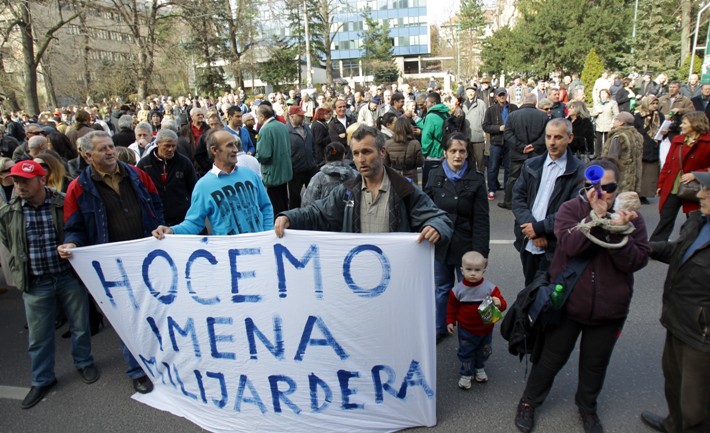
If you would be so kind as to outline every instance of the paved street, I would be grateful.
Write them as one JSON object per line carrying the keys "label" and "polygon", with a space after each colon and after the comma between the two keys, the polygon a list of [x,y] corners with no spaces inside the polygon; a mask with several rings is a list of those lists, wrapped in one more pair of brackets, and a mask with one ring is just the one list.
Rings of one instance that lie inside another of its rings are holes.
{"label": "paved street", "polygon": [[[102,374],[101,380],[86,386],[72,367],[68,340],[62,340],[57,332],[57,357],[56,372],[59,383],[42,403],[27,411],[20,410],[20,402],[28,390],[30,379],[29,359],[26,352],[27,334],[21,297],[17,291],[0,294],[0,340],[2,344],[0,361],[0,433],[147,432],[159,431],[177,433],[202,431],[184,419],[150,408],[131,399],[132,385],[124,373],[125,365],[120,355],[117,338],[110,325],[93,339],[94,356]],[[614,353],[599,404],[599,414],[607,433],[652,432],[639,421],[639,413],[645,408],[664,415],[663,381],[660,364],[664,333],[659,321],[662,286],[666,271],[666,265],[652,263],[637,274],[634,298],[628,320]],[[437,411],[438,425],[430,429],[412,429],[413,432],[516,432],[513,422],[516,405],[524,386],[526,365],[508,353],[497,329],[494,335],[494,352],[486,367],[490,380],[486,385],[475,384],[467,393],[457,389],[458,367],[455,338],[449,338],[437,347]],[[512,245],[512,213],[499,208],[491,202],[492,244],[488,278],[498,284],[510,305],[522,285],[521,265]],[[559,376],[546,402],[537,412],[537,432],[582,432],[574,401],[577,355],[577,351]],[[658,220],[656,202],[642,209],[650,231]]]}

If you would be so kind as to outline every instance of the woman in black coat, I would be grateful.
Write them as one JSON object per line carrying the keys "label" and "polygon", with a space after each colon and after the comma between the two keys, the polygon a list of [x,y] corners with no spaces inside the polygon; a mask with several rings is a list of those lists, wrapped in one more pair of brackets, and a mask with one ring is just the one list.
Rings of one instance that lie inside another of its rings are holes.
{"label": "woman in black coat", "polygon": [[595,134],[594,127],[591,120],[591,115],[583,101],[574,100],[568,103],[568,120],[572,121],[573,129],[573,139],[569,146],[577,157],[584,161],[588,160],[590,155],[594,154],[594,146]]}
{"label": "woman in black coat", "polygon": [[487,257],[489,252],[490,226],[486,184],[483,174],[477,171],[471,159],[471,146],[467,135],[458,132],[449,135],[444,145],[445,156],[440,165],[435,165],[430,172],[425,191],[439,208],[446,211],[454,226],[454,232],[448,244],[437,247],[435,265],[436,323],[437,343],[447,336],[446,323],[446,310],[450,291],[455,283],[455,274],[461,279],[461,258],[467,251],[476,251]]}

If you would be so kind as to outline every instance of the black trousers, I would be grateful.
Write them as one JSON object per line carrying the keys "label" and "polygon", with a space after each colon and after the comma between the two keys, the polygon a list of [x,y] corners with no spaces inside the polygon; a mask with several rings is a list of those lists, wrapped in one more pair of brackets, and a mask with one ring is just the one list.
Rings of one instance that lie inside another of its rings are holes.
{"label": "black trousers", "polygon": [[662,364],[665,381],[665,394],[670,413],[663,422],[667,431],[671,433],[706,433],[710,431],[710,353],[696,350],[674,337],[671,333],[667,333],[662,360]]}
{"label": "black trousers", "polygon": [[288,184],[285,183],[281,185],[267,187],[267,193],[271,201],[274,212],[274,216],[278,215],[281,212],[287,211],[289,209],[288,205],[289,201],[288,194]]}
{"label": "black trousers", "polygon": [[525,250],[526,242],[525,242],[521,251],[520,254],[525,280],[525,288],[534,280],[535,276],[538,271],[547,271],[550,265],[550,262],[547,258],[545,253],[541,254],[533,254]]}
{"label": "black trousers", "polygon": [[663,206],[660,211],[660,219],[657,226],[651,236],[649,241],[668,241],[673,231],[676,218],[677,218],[678,212],[682,207],[683,200],[674,194],[669,194]]}
{"label": "black trousers", "polygon": [[301,192],[303,188],[307,186],[315,172],[311,170],[308,171],[294,172],[291,181],[288,182],[289,209],[301,208]]}
{"label": "black trousers", "polygon": [[584,325],[569,319],[564,314],[559,325],[545,331],[544,344],[540,358],[533,366],[521,401],[528,403],[536,407],[542,404],[549,393],[555,378],[558,373],[566,363],[575,347],[576,341],[581,333],[578,375],[578,385],[575,397],[575,402],[581,412],[590,413],[596,412],[598,395],[601,391],[612,352],[621,330],[624,320],[597,326]]}
{"label": "black trousers", "polygon": [[508,178],[505,187],[504,203],[508,206],[512,206],[512,191],[515,184],[521,173],[523,164],[524,164],[525,160],[510,160],[510,170]]}

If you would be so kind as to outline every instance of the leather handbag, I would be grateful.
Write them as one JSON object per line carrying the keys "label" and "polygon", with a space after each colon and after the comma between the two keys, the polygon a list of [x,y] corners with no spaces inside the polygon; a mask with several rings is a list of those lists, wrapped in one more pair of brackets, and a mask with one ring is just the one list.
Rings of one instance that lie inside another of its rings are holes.
{"label": "leather handbag", "polygon": [[[690,201],[699,202],[697,195],[701,188],[700,182],[694,180],[688,183],[680,183],[678,190],[676,195],[681,199],[685,201]],[[682,166],[682,146],[679,149],[679,162],[681,170],[680,169],[681,178],[684,173]]]}

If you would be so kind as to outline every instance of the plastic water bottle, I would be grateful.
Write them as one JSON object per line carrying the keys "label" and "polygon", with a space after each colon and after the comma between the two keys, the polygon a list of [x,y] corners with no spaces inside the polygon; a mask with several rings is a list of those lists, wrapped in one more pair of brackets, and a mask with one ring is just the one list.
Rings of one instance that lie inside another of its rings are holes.
{"label": "plastic water bottle", "polygon": [[561,284],[556,284],[553,291],[550,295],[550,301],[553,307],[558,310],[561,309],[564,304],[565,298],[565,287]]}

